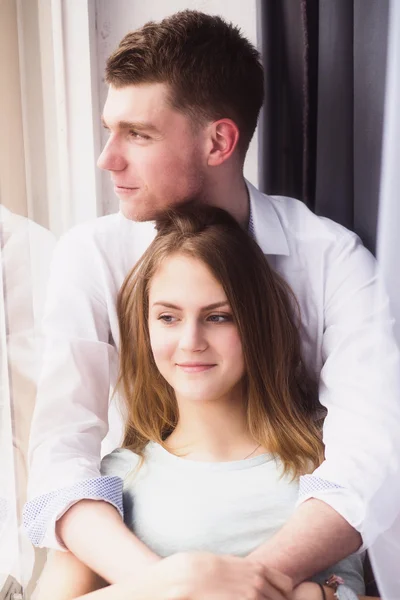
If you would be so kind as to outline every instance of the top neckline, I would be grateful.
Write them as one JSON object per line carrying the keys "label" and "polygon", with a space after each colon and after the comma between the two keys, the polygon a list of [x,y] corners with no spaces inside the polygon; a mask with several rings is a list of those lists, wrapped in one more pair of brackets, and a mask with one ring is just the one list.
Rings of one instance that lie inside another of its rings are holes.
{"label": "top neckline", "polygon": [[160,462],[182,468],[197,469],[205,469],[215,471],[223,471],[242,470],[258,466],[268,462],[274,459],[274,455],[269,453],[265,453],[249,458],[232,461],[217,462],[209,461],[197,461],[178,456],[171,453],[156,442],[149,442],[146,447],[145,451],[147,460],[153,458]]}

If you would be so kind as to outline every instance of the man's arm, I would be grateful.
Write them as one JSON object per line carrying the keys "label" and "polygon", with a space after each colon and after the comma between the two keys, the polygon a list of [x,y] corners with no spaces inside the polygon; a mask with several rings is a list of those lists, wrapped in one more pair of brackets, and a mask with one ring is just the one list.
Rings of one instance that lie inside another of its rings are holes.
{"label": "man's arm", "polygon": [[52,261],[43,322],[44,352],[30,437],[30,457],[28,489],[28,502],[24,510],[24,524],[33,545],[58,548],[62,546],[55,536],[55,522],[75,502],[83,498],[101,498],[104,491],[108,492],[111,502],[122,511],[122,485],[109,477],[107,490],[103,486],[99,471],[101,442],[108,430],[108,405],[110,384],[112,377],[111,366],[116,350],[109,344],[110,328],[103,288],[103,274],[98,266],[98,257],[94,254],[91,242],[74,229],[58,242]]}
{"label": "man's arm", "polygon": [[[101,442],[108,430],[109,390],[115,379],[117,351],[110,343],[110,328],[109,303],[113,292],[112,285],[107,283],[107,268],[91,235],[83,228],[78,228],[67,233],[59,242],[54,254],[50,275],[43,327],[45,338],[45,349],[30,440],[30,471],[28,495],[29,501],[24,510],[24,525],[34,545],[62,549],[66,546],[56,535],[56,522],[82,499],[96,500],[95,509],[102,510],[103,500],[112,515],[121,515],[112,521],[117,535],[123,526],[122,517],[122,480],[118,477],[101,477],[100,470]],[[91,539],[93,532],[85,522],[85,510],[81,522],[81,544]],[[110,557],[110,563],[124,557],[117,553]],[[122,240],[117,234],[116,249],[111,248],[115,255]],[[101,547],[107,552],[107,543]]]}
{"label": "man's arm", "polygon": [[[386,296],[379,283],[374,259],[354,235],[346,233],[327,258],[324,297],[323,367],[320,378],[320,402],[329,410],[324,425],[325,460],[313,474],[302,477],[300,484],[300,504],[291,519],[273,538],[254,552],[265,564],[275,566],[291,576],[298,582],[329,566],[372,541],[396,516],[400,498],[400,361],[392,330],[392,321]],[[382,504],[381,493],[384,489],[386,502]],[[391,502],[387,491],[388,487],[392,491]]]}
{"label": "man's arm", "polygon": [[294,514],[272,539],[262,545],[249,555],[249,558],[256,559],[266,566],[273,567],[292,578],[295,585],[336,563],[343,558],[358,550],[362,542],[360,534],[352,527],[331,507],[320,500],[310,499],[298,507]]}
{"label": "man's arm", "polygon": [[300,501],[316,498],[327,503],[361,534],[364,546],[369,546],[376,537],[390,526],[397,514],[400,501],[400,437],[398,433],[400,426],[400,356],[393,332],[393,322],[388,301],[375,259],[362,245],[356,235],[346,232],[331,250],[326,262],[324,293],[324,324],[322,344],[322,368],[320,373],[319,398],[327,413],[323,428],[323,439],[325,446],[325,461],[311,474],[300,479]]}
{"label": "man's arm", "polygon": [[[29,500],[24,511],[24,525],[34,545],[62,550],[68,547],[86,563],[110,581],[130,575],[155,556],[123,524],[122,481],[119,476],[100,476],[101,442],[108,430],[109,390],[115,379],[117,351],[110,343],[110,319],[108,302],[112,301],[112,280],[108,287],[106,266],[101,259],[101,254],[87,230],[78,228],[67,233],[57,245],[52,264],[44,318],[45,350],[30,441],[30,456]],[[116,235],[116,251],[121,243],[121,237]]]}

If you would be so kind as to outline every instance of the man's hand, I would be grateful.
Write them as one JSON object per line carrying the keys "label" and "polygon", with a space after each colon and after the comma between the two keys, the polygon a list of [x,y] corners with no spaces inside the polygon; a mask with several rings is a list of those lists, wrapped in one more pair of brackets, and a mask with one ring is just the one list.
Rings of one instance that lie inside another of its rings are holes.
{"label": "man's hand", "polygon": [[265,567],[253,559],[233,557],[226,555],[217,556],[209,553],[197,552],[199,553],[180,553],[165,559],[152,567],[153,572],[166,569],[170,583],[174,579],[174,584],[170,586],[169,600],[288,600],[291,596],[293,585],[290,578],[274,569]]}

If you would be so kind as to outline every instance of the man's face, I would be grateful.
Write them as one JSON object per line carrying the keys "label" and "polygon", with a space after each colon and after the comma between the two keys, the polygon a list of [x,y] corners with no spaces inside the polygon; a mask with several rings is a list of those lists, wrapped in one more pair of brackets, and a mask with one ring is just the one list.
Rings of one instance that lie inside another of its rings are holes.
{"label": "man's face", "polygon": [[122,213],[128,218],[138,221],[152,220],[167,207],[175,206],[202,194],[207,163],[205,145],[204,128],[194,127],[189,117],[170,107],[167,101],[167,88],[165,84],[154,83],[152,84],[131,85],[118,89],[110,86],[103,113],[103,121],[110,134],[109,138],[98,161],[98,166],[110,172],[116,195],[118,196]]}

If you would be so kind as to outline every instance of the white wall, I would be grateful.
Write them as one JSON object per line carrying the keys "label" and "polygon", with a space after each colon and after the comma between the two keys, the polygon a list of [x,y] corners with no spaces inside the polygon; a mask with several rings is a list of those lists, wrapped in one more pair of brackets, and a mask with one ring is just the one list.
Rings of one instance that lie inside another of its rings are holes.
{"label": "white wall", "polygon": [[[196,9],[211,14],[217,14],[240,26],[243,32],[253,44],[257,44],[256,0],[206,0],[151,0],[135,2],[131,0],[95,0],[96,17],[97,63],[99,85],[98,96],[101,110],[106,98],[107,89],[102,81],[106,59],[118,45],[122,37],[131,30],[140,27],[149,20],[160,20],[164,17],[183,9]],[[245,166],[245,175],[253,184],[258,185],[258,145],[256,132],[249,149]],[[101,174],[102,210],[103,214],[114,212],[118,209],[118,202],[113,192],[107,174]],[[106,134],[102,132],[102,146],[105,142]]]}

